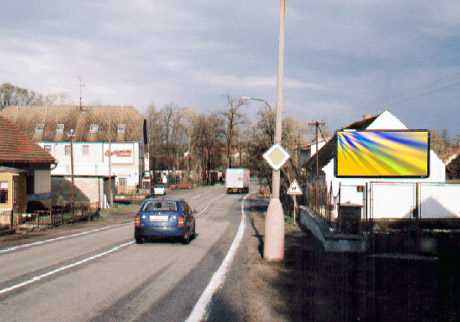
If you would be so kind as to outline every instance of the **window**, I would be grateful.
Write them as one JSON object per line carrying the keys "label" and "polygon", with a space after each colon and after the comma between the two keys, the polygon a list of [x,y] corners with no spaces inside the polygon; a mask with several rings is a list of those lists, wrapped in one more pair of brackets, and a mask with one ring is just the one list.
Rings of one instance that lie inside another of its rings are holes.
{"label": "window", "polygon": [[118,124],[118,128],[117,129],[118,133],[125,133],[126,129],[126,124]]}
{"label": "window", "polygon": [[90,124],[90,133],[98,133],[99,128],[99,124]]}
{"label": "window", "polygon": [[71,146],[69,145],[65,145],[65,156],[70,156],[71,154]]}
{"label": "window", "polygon": [[147,202],[144,206],[142,210],[145,211],[177,211],[177,206],[176,202],[163,200],[157,200],[155,201]]}
{"label": "window", "polygon": [[2,204],[8,203],[8,182],[0,182],[0,204],[4,203]]}
{"label": "window", "polygon": [[52,146],[50,145],[44,145],[44,147],[43,147],[45,151],[46,151],[51,154],[52,152],[51,153]]}
{"label": "window", "polygon": [[119,186],[122,187],[126,187],[127,183],[127,179],[125,178],[119,178]]}
{"label": "window", "polygon": [[57,124],[56,128],[56,132],[61,133],[65,132],[64,131],[64,126],[65,128],[64,124]]}
{"label": "window", "polygon": [[36,124],[35,131],[36,132],[43,132],[44,128],[45,125],[43,124]]}
{"label": "window", "polygon": [[83,145],[82,148],[82,155],[84,156],[88,156],[89,154],[89,150],[90,146],[88,145]]}

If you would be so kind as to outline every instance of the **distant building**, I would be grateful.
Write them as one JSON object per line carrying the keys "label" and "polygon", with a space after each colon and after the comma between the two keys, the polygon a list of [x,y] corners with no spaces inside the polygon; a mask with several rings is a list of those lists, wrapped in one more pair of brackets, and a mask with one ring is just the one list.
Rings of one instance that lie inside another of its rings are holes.
{"label": "distant building", "polygon": [[113,177],[119,192],[133,191],[140,186],[144,172],[144,156],[147,139],[146,132],[146,122],[143,116],[133,107],[127,106],[55,106],[8,106],[0,114],[9,119],[29,137],[56,158],[58,165],[52,171],[52,176],[56,178],[60,177],[70,180],[71,172],[71,155],[73,154],[75,185],[91,202],[98,201],[102,207],[106,203],[108,191],[108,178]]}
{"label": "distant building", "polygon": [[29,207],[29,211],[35,210],[34,208],[51,208],[51,170],[56,164],[55,159],[47,152],[29,138],[23,133],[10,121],[0,116],[0,211],[3,210],[24,213]]}
{"label": "distant building", "polygon": [[[316,154],[316,150],[317,146],[316,142],[311,142],[300,147],[300,164],[303,164],[314,155]],[[331,138],[327,138],[325,139],[322,138],[318,140],[318,150],[322,148],[330,139]]]}

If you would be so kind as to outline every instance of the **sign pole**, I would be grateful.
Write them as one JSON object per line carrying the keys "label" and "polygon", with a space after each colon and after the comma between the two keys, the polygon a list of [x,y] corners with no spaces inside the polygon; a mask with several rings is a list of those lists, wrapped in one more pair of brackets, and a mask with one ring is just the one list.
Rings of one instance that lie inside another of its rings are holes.
{"label": "sign pole", "polygon": [[296,195],[292,195],[293,203],[294,204],[293,215],[294,224],[296,224],[296,215],[297,203],[297,199]]}
{"label": "sign pole", "polygon": [[287,194],[292,196],[294,207],[293,215],[294,223],[295,224],[296,224],[296,220],[297,204],[297,196],[302,194],[302,191],[296,179],[294,179],[291,184],[287,192]]}

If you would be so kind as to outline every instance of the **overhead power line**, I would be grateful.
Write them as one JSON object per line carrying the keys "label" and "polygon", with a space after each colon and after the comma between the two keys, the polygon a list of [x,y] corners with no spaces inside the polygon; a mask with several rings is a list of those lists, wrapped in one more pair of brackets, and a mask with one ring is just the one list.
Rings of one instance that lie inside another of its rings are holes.
{"label": "overhead power line", "polygon": [[[384,97],[376,99],[368,103],[349,108],[352,112],[348,114],[362,114],[374,109],[374,110],[381,109],[388,107],[389,105],[394,106],[428,94],[450,89],[460,86],[460,71],[453,74],[427,83],[421,84],[403,91]],[[336,120],[339,118],[333,118]]]}

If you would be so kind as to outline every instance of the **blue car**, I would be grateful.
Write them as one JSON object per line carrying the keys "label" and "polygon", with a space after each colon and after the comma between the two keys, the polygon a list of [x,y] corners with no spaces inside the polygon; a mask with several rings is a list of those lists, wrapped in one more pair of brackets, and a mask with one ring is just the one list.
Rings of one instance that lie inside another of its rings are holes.
{"label": "blue car", "polygon": [[141,205],[135,218],[135,229],[134,236],[137,244],[143,243],[144,239],[152,239],[156,237],[181,238],[182,243],[187,244],[196,236],[195,229],[195,219],[194,212],[189,205],[187,201],[180,199],[151,198],[145,200]]}

